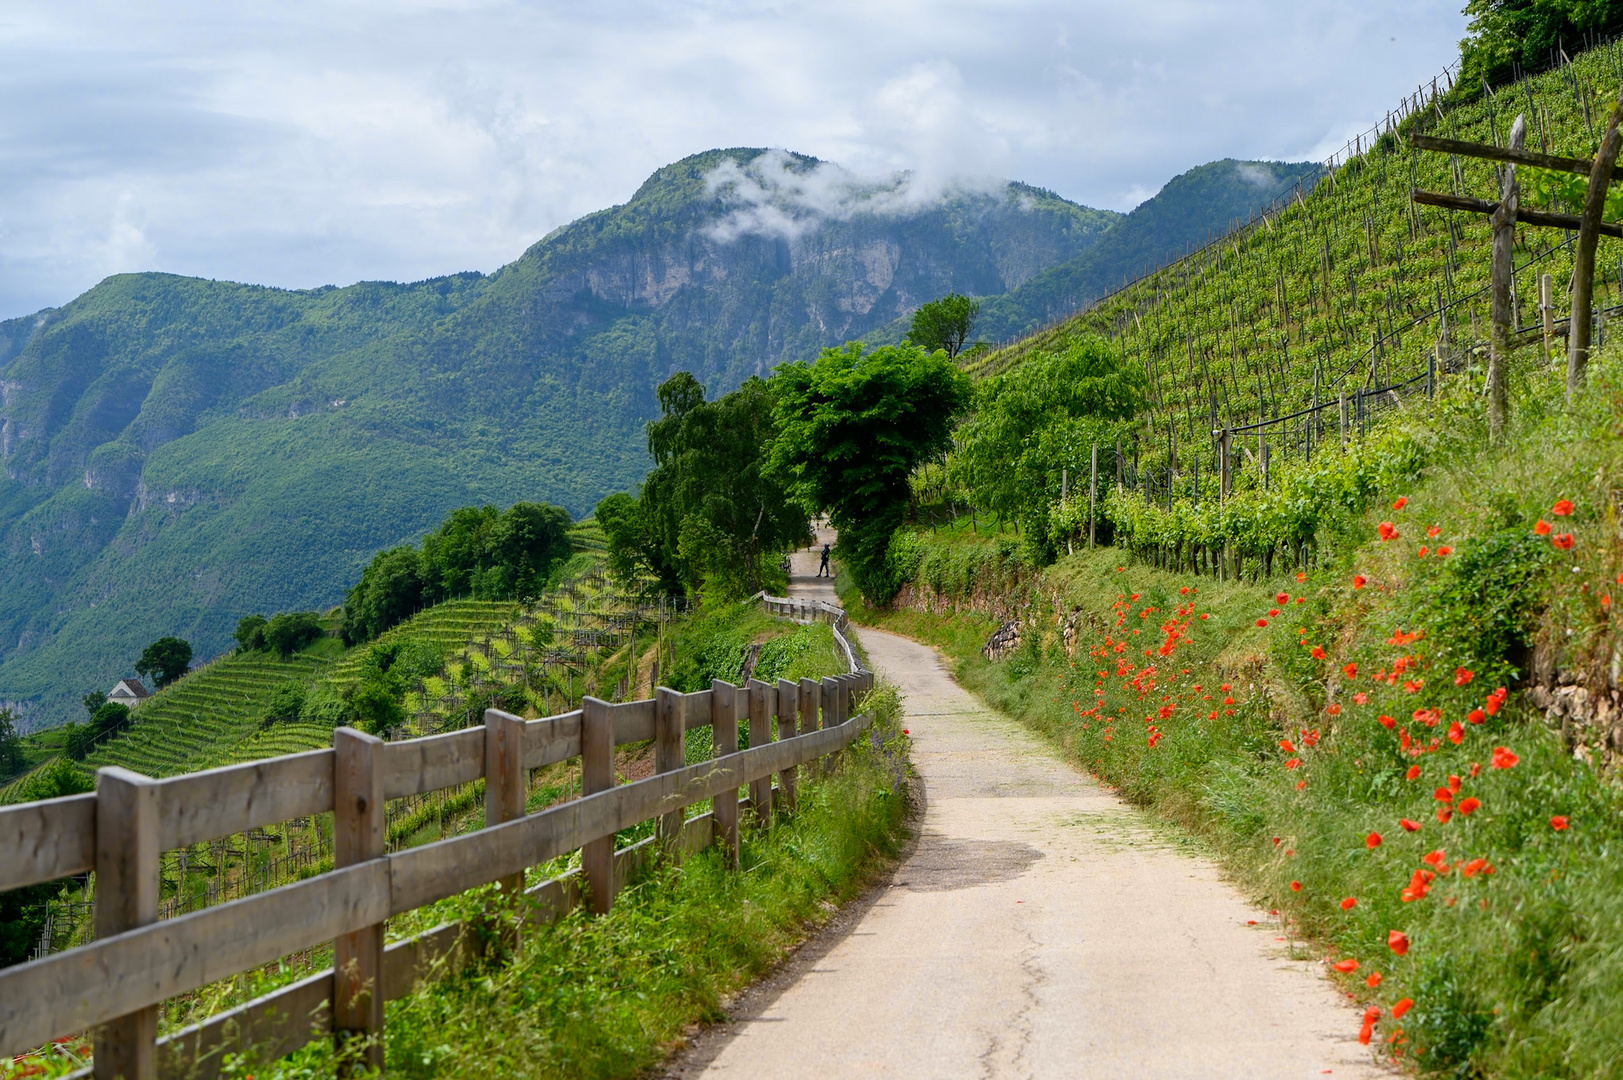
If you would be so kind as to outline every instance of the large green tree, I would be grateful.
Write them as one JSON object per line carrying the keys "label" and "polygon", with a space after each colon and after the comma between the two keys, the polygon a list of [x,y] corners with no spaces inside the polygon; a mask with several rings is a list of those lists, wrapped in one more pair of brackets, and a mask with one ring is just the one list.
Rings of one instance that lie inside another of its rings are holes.
{"label": "large green tree", "polygon": [[1141,367],[1100,337],[1075,338],[1061,352],[1033,354],[1012,371],[985,379],[976,387],[974,412],[957,433],[958,447],[950,462],[950,474],[970,495],[976,506],[1022,524],[1038,555],[1051,555],[1053,536],[1048,524],[1067,473],[1075,491],[1086,482],[1093,446],[1112,447],[1124,426],[1144,405],[1145,378]]}
{"label": "large green tree", "polygon": [[1613,36],[1623,32],[1623,0],[1468,0],[1463,11],[1469,18],[1467,37],[1461,43],[1461,72],[1456,84],[1463,97],[1479,97],[1484,79],[1491,87],[1514,80],[1518,69],[1538,71],[1549,64],[1553,50],[1563,47],[1571,55],[1583,47],[1586,35]]}
{"label": "large green tree", "polygon": [[158,688],[167,685],[186,673],[193,656],[192,646],[182,638],[166,636],[148,645],[134,667],[138,674],[152,678]]}
{"label": "large green tree", "polygon": [[905,520],[909,503],[909,479],[916,465],[941,456],[950,445],[954,424],[971,399],[970,380],[939,351],[930,353],[913,343],[865,351],[860,342],[824,351],[815,362],[783,365],[774,376],[780,430],[772,449],[772,469],[810,512],[826,512],[839,532],[840,555],[865,596],[874,603],[888,603],[901,583],[886,560],[892,537]]}
{"label": "large green tree", "polygon": [[960,294],[953,293],[922,305],[913,313],[908,337],[911,342],[928,352],[939,350],[945,351],[950,359],[955,359],[968,343],[980,310],[980,303]]}
{"label": "large green tree", "polygon": [[659,387],[661,416],[648,424],[648,446],[655,463],[636,500],[614,495],[600,503],[597,516],[609,541],[611,566],[622,575],[645,573],[666,589],[703,587],[718,596],[749,594],[763,587],[768,562],[784,550],[810,538],[806,515],[777,477],[767,474],[765,461],[776,430],[771,386],[759,378],[747,379],[739,390],[707,403],[702,387],[690,373],[680,372]]}

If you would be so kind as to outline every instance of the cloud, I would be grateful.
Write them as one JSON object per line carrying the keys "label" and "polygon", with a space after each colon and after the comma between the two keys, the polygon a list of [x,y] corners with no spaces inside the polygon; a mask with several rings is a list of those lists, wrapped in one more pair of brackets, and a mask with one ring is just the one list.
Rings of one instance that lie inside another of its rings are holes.
{"label": "cloud", "polygon": [[907,207],[995,176],[1027,181],[1087,204],[1125,210],[1173,176],[1213,158],[1321,158],[1451,60],[1464,27],[1457,0],[1146,0],[1128,5],[1092,0],[822,0],[607,0],[591,5],[515,0],[299,0],[248,7],[193,0],[10,0],[0,21],[0,319],[63,303],[110,272],[155,269],[300,288],[372,278],[409,280],[466,269],[494,270],[561,223],[626,199],[655,168],[707,148],[778,146],[836,163],[802,177],[786,167],[733,177],[740,227],[791,230],[801,214]]}

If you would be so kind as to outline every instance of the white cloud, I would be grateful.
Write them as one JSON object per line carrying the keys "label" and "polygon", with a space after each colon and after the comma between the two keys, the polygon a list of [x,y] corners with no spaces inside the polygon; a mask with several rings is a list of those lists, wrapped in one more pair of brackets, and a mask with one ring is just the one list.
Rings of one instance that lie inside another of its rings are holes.
{"label": "white cloud", "polygon": [[881,197],[899,206],[949,190],[963,176],[1020,178],[1089,204],[1125,210],[1174,175],[1214,157],[1322,157],[1451,60],[1463,26],[1458,0],[1377,0],[1353,6],[1328,0],[1150,0],[1128,5],[1100,0],[902,0],[884,5],[843,0],[611,0],[590,6],[508,0],[398,3],[379,0],[242,6],[192,1],[10,0],[0,18],[0,318],[64,302],[111,271],[154,269],[299,287],[369,278],[413,279],[465,269],[493,270],[560,223],[627,198],[654,168],[713,146],[777,146],[836,162],[809,178],[764,172],[739,187],[740,209],[774,228],[792,227],[795,206],[840,208]]}

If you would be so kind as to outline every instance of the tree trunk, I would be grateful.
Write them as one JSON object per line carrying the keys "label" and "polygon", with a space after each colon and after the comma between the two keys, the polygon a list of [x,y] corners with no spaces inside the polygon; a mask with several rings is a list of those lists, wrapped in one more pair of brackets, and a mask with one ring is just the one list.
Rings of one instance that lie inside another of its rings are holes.
{"label": "tree trunk", "polygon": [[1590,343],[1595,255],[1603,216],[1607,191],[1623,140],[1618,127],[1623,118],[1623,90],[1612,113],[1603,139],[1592,168],[1575,257],[1568,354],[1567,397],[1569,405],[1584,381]]}

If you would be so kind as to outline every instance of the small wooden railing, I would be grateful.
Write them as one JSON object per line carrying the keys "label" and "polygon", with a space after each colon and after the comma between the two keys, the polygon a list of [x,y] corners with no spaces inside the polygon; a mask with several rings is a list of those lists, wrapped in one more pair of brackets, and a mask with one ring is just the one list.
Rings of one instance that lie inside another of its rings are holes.
{"label": "small wooden railing", "polygon": [[843,607],[816,599],[772,596],[762,590],[750,599],[761,601],[767,613],[801,623],[824,622],[828,624],[851,670],[855,672],[864,670],[849,640],[849,618]]}
{"label": "small wooden railing", "polygon": [[[873,676],[851,660],[853,674],[818,680],[713,684],[708,691],[685,694],[661,687],[653,699],[616,704],[587,697],[580,710],[532,721],[489,709],[483,727],[394,743],[340,727],[331,748],[158,780],[112,766],[98,771],[97,792],[0,808],[0,891],[95,872],[95,942],[0,971],[0,1053],[18,1055],[65,1034],[94,1029],[93,1075],[98,1078],[216,1077],[228,1053],[248,1051],[270,1060],[330,1034],[338,1044],[341,1064],[383,1067],[383,1003],[407,994],[418,981],[462,966],[473,946],[469,925],[451,922],[385,947],[384,920],[491,882],[509,894],[522,890],[525,870],[579,849],[582,869],[529,888],[507,933],[516,934],[524,921],[546,923],[582,901],[600,913],[610,910],[616,890],[656,849],[693,851],[717,841],[736,867],[740,805],[767,825],[775,803],[793,811],[798,767],[847,747],[871,725],[871,715],[851,716],[854,695],[872,688]],[[160,853],[296,818],[330,812],[335,816],[335,868],[302,881],[160,922]],[[328,941],[334,942],[334,967],[160,1039],[156,1020],[161,1002]],[[391,854],[385,852],[386,801],[470,783],[485,780],[485,828]],[[526,815],[527,770],[580,758],[583,797]],[[651,740],[655,743],[656,776],[616,786],[614,746]],[[684,732],[709,726],[715,758],[684,766]],[[658,818],[657,837],[615,852],[616,832]],[[714,811],[688,820],[682,810],[708,798]],[[738,751],[738,721],[749,719],[749,749]]]}

